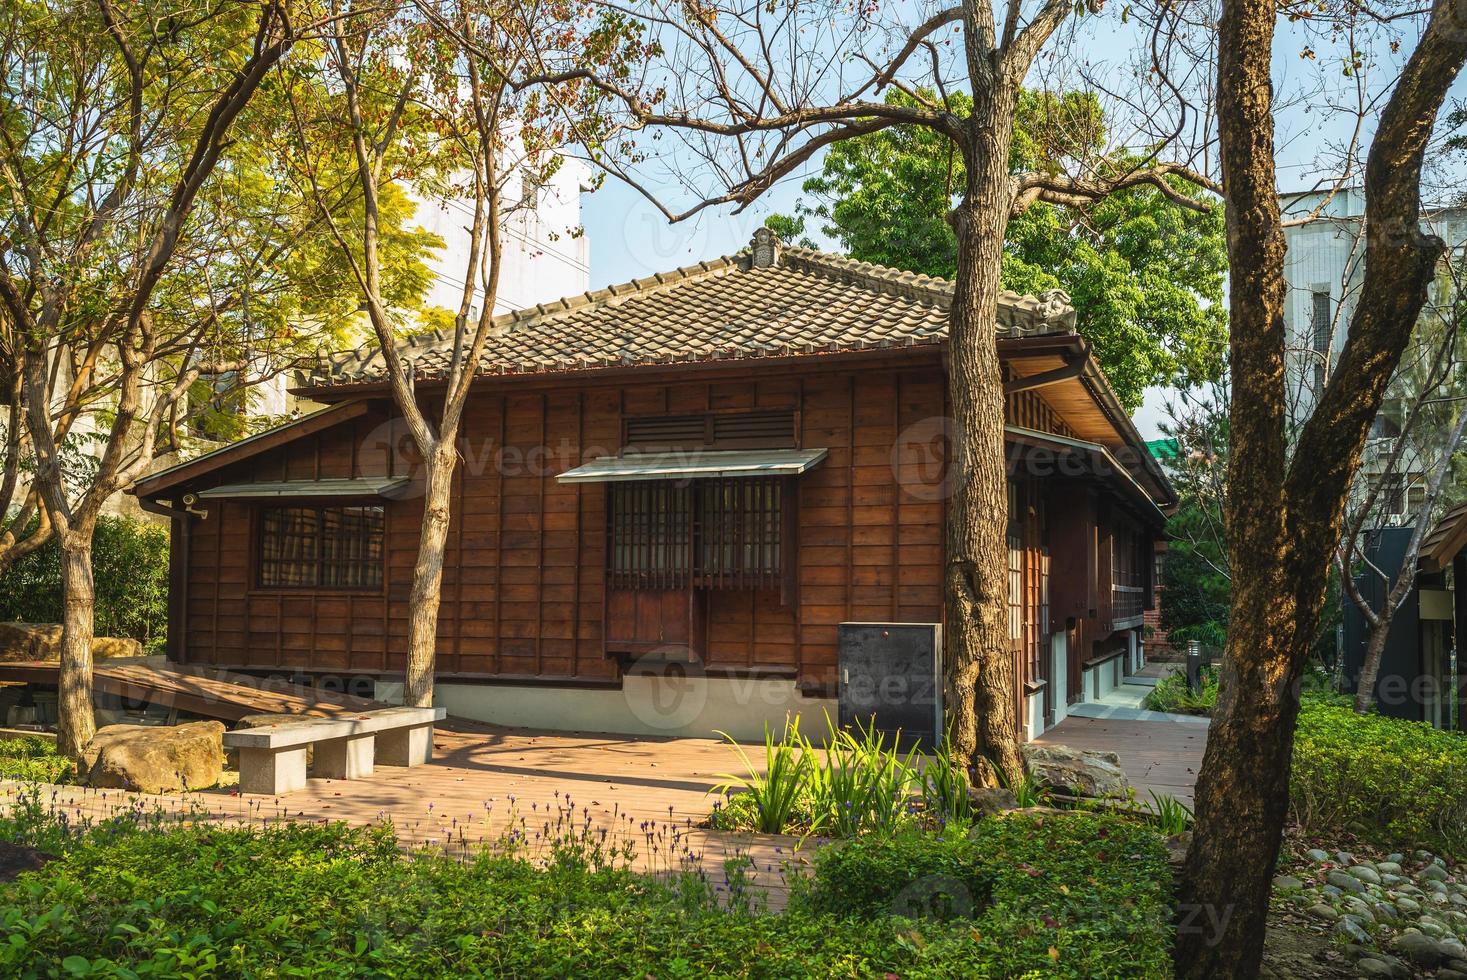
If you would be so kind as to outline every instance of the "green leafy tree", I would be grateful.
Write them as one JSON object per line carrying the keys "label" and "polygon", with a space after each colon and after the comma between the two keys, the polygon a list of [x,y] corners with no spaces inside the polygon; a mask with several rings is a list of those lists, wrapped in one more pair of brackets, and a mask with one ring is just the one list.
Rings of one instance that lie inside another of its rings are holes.
{"label": "green leafy tree", "polygon": [[[1003,262],[1002,285],[1029,294],[1059,287],[1069,293],[1079,314],[1079,325],[1124,405],[1138,408],[1145,387],[1158,384],[1193,385],[1219,377],[1226,340],[1225,315],[1221,305],[1226,259],[1221,210],[1202,213],[1175,205],[1152,186],[1133,188],[1072,206],[1038,202],[1009,221]],[[957,271],[957,238],[947,218],[964,187],[963,161],[948,137],[928,127],[895,126],[833,144],[825,158],[822,172],[802,185],[814,202],[798,204],[795,214],[773,216],[767,224],[788,241],[813,246],[806,232],[809,218],[854,258],[950,279]],[[1087,92],[1054,96],[1025,91],[1017,107],[1011,166],[1015,172],[1062,172],[1064,162],[1094,153],[1107,142],[1106,123],[1097,99]],[[972,111],[968,96],[953,93],[949,99],[959,115]],[[1187,183],[1173,178],[1177,193],[1197,195]],[[888,102],[910,104],[910,97],[895,92]]]}

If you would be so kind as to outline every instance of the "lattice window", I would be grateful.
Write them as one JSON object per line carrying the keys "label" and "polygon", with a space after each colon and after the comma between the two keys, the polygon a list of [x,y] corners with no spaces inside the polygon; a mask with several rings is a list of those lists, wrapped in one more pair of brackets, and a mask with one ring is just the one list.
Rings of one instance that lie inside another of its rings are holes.
{"label": "lattice window", "polygon": [[321,507],[272,507],[263,509],[260,516],[258,584],[264,588],[376,589],[382,585],[385,530],[385,512],[381,506],[325,506]]}
{"label": "lattice window", "polygon": [[642,481],[610,484],[608,578],[612,587],[662,589],[695,586],[719,589],[775,588],[780,584],[784,543],[782,484],[777,478],[700,480],[683,486],[666,481]]}
{"label": "lattice window", "polygon": [[776,479],[726,479],[702,481],[698,517],[699,562],[697,570],[702,584],[712,588],[778,587],[781,569],[782,529],[781,483]]}
{"label": "lattice window", "polygon": [[1024,614],[1023,550],[1021,498],[1020,487],[1011,480],[1007,485],[1007,497],[1008,519],[1006,538],[1008,553],[1008,580],[1009,628],[1011,641],[1022,641],[1024,633]]}
{"label": "lattice window", "polygon": [[691,487],[666,481],[612,483],[610,497],[610,567],[613,583],[620,587],[673,588],[685,586],[692,571],[691,537],[693,500]]}

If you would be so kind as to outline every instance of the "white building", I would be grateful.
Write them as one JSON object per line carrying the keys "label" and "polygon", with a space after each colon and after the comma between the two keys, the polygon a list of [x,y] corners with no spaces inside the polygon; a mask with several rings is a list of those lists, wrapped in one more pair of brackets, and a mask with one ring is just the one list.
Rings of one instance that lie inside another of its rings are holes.
{"label": "white building", "polygon": [[[547,181],[521,183],[522,199],[509,209],[503,220],[501,264],[494,314],[506,313],[587,291],[590,285],[589,242],[582,230],[580,195],[589,189],[590,170],[585,163],[567,158]],[[434,277],[424,298],[425,306],[456,312],[461,304],[473,211],[472,201],[417,201],[416,225],[439,236],[445,244],[427,263]],[[293,380],[281,377],[262,387],[251,406],[255,415],[278,416],[293,414],[303,408],[288,392]],[[483,292],[476,284],[474,314],[481,308]]]}
{"label": "white building", "polygon": [[[1296,429],[1308,418],[1343,348],[1364,275],[1364,242],[1362,224],[1365,203],[1363,187],[1345,187],[1331,195],[1328,190],[1291,192],[1280,195],[1285,221],[1287,294],[1284,315],[1287,347],[1286,378],[1292,421]],[[1381,520],[1389,524],[1407,518],[1424,480],[1419,452],[1407,445],[1396,475],[1387,480],[1381,502]],[[1361,472],[1368,478],[1382,471],[1401,433],[1401,391],[1389,394],[1367,445]],[[1460,254],[1467,245],[1467,207],[1441,207],[1423,213],[1422,226],[1446,241],[1450,254]]]}

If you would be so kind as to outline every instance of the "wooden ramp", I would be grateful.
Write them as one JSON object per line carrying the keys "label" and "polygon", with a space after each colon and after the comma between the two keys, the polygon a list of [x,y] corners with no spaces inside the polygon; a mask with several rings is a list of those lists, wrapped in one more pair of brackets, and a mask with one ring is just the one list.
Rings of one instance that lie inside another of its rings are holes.
{"label": "wooden ramp", "polygon": [[[325,717],[389,706],[379,702],[290,683],[283,679],[259,677],[211,668],[132,661],[98,661],[94,668],[94,690],[123,698],[171,707],[183,712],[233,722],[247,715],[262,713],[289,713]],[[57,685],[59,669],[55,662],[0,662],[0,681]]]}

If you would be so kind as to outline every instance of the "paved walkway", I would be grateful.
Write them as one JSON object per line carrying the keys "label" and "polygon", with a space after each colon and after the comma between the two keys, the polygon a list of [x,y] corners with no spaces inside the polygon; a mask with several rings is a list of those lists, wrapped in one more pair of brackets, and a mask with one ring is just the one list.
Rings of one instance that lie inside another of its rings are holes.
{"label": "paved walkway", "polygon": [[1180,724],[1167,721],[1081,717],[1072,715],[1043,735],[1037,742],[1067,745],[1076,749],[1114,752],[1120,757],[1121,765],[1141,801],[1149,800],[1149,793],[1169,794],[1191,806],[1194,786],[1205,748],[1207,729],[1206,724]]}

